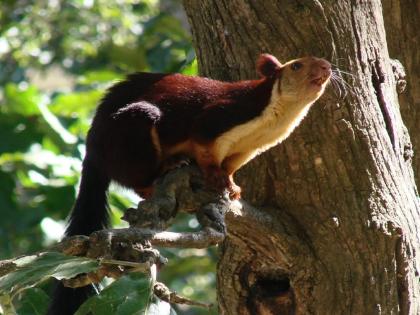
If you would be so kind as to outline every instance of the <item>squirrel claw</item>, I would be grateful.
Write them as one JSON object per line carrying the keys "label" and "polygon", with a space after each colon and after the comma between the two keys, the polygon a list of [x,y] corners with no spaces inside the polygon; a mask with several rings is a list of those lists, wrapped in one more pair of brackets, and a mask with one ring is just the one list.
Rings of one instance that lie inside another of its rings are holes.
{"label": "squirrel claw", "polygon": [[230,182],[230,184],[228,188],[229,191],[229,195],[230,199],[235,200],[239,200],[241,197],[241,188],[233,182]]}
{"label": "squirrel claw", "polygon": [[223,169],[213,167],[208,169],[204,172],[204,176],[208,186],[210,188],[220,191],[227,189],[229,193],[229,197],[233,200],[238,200],[241,196],[241,188],[234,183],[232,176],[227,174]]}

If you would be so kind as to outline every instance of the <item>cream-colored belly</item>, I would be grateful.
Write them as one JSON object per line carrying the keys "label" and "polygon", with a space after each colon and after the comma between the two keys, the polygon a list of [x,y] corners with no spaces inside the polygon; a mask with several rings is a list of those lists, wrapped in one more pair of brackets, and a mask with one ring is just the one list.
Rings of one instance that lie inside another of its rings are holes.
{"label": "cream-colored belly", "polygon": [[233,154],[250,152],[257,151],[256,153],[263,152],[269,148],[282,140],[282,134],[285,133],[280,130],[274,130],[272,129],[268,131],[266,130],[256,130],[252,133],[239,139],[232,145],[227,149],[226,156],[229,156]]}
{"label": "cream-colored belly", "polygon": [[294,109],[289,108],[284,111],[285,107],[280,104],[270,104],[259,117],[249,122],[231,129],[216,140],[215,146],[217,149],[216,155],[217,159],[220,164],[227,158],[234,155],[238,156],[233,163],[240,164],[230,167],[236,170],[257,155],[267,150],[284,140],[300,122],[309,110],[310,104],[299,108],[297,105]]}

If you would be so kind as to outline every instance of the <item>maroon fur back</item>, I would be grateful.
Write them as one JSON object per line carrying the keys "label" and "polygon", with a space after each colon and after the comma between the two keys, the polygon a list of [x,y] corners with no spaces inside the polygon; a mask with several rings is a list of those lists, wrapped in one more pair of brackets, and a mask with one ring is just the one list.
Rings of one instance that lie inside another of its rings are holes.
{"label": "maroon fur back", "polygon": [[[136,73],[112,87],[105,96],[98,109],[88,136],[87,147],[87,154],[94,156],[107,172],[111,178],[123,185],[131,188],[150,185],[159,170],[158,159],[150,137],[150,130],[152,126],[156,127],[161,145],[173,145],[191,138],[203,142],[210,141],[231,128],[257,117],[269,102],[275,78],[263,78],[259,80],[243,81],[232,83],[224,82],[198,77],[186,76],[179,74],[168,74]],[[156,113],[154,117],[149,116],[152,112]]]}
{"label": "maroon fur back", "polygon": [[[105,112],[108,117],[131,102],[146,101],[160,109],[162,115],[157,125],[161,141],[168,144],[176,143],[192,136],[205,140],[210,140],[233,127],[257,117],[268,103],[270,99],[274,78],[265,78],[258,80],[231,83],[218,81],[205,78],[186,76],[178,74],[165,75],[161,74],[139,73],[129,76],[127,80],[110,89],[99,108],[98,113]],[[126,99],[134,90],[136,94],[129,100]],[[95,123],[100,123],[98,116]]]}

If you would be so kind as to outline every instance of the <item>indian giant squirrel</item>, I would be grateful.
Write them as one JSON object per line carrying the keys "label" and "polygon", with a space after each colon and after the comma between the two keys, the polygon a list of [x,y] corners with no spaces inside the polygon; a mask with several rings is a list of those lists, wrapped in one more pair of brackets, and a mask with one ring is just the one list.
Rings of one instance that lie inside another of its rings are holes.
{"label": "indian giant squirrel", "polygon": [[[79,192],[66,231],[66,236],[88,235],[107,226],[108,222],[107,190],[111,180],[144,196],[149,195],[155,179],[161,174],[166,162],[178,155],[188,156],[195,160],[210,186],[229,189],[232,199],[240,198],[240,188],[233,182],[233,175],[238,169],[260,153],[283,141],[299,124],[313,103],[322,95],[331,75],[330,62],[314,57],[305,57],[282,64],[272,55],[262,53],[257,62],[257,69],[260,79],[235,82],[223,82],[201,77],[187,76],[179,74],[135,73],[110,88],[100,103],[87,136],[86,149]],[[59,284],[47,314],[62,315],[73,314],[93,290],[87,287],[77,289],[65,288]]]}

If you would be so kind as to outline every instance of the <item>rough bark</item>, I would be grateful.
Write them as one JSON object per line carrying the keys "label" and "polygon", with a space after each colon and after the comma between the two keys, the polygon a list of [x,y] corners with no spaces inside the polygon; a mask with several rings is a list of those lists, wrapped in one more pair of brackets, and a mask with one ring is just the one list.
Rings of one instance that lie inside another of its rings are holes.
{"label": "rough bark", "polygon": [[183,0],[192,29],[200,70],[203,75],[219,79],[232,80],[255,77],[254,65],[257,55],[262,52],[272,53],[284,61],[307,54],[325,57],[353,76],[343,76],[350,85],[346,98],[339,98],[331,88],[314,107],[299,128],[283,143],[254,160],[241,170],[237,178],[244,191],[243,197],[254,205],[265,206],[264,211],[231,213],[227,216],[228,236],[223,247],[218,268],[218,293],[220,314],[420,314],[419,279],[419,258],[420,206],[408,152],[410,145],[399,110],[394,77],[387,49],[381,3],[377,0],[366,1],[350,0],[320,2],[315,0],[260,1],[256,0]]}
{"label": "rough bark", "polygon": [[[420,22],[420,2],[415,0],[383,0],[383,10],[388,46],[390,57],[398,60],[404,68],[405,72],[405,77],[398,74],[401,84],[399,92],[399,102],[401,110],[401,114],[410,134],[414,154],[413,159],[413,166],[417,187],[420,187],[420,136],[420,96],[420,34],[419,30]],[[395,63],[395,70],[398,70],[398,63]],[[403,88],[406,81],[406,89]]]}

